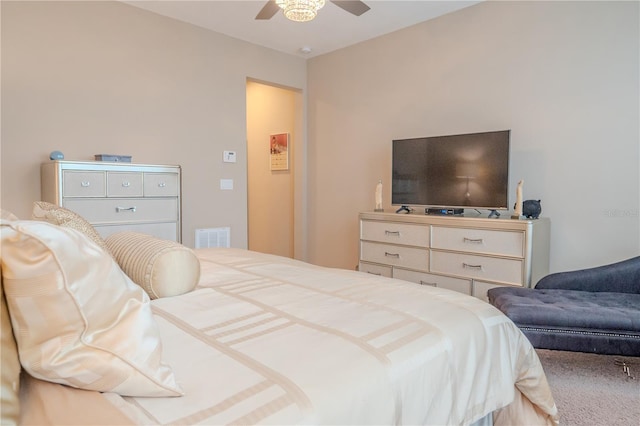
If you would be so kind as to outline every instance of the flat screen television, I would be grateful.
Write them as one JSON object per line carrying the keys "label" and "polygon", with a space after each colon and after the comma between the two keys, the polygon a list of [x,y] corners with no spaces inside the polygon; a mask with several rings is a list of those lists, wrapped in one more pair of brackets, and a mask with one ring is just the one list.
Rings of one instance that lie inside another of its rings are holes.
{"label": "flat screen television", "polygon": [[392,140],[392,205],[398,206],[452,209],[486,209],[494,211],[508,209],[508,187],[510,140],[510,130],[488,132]]}

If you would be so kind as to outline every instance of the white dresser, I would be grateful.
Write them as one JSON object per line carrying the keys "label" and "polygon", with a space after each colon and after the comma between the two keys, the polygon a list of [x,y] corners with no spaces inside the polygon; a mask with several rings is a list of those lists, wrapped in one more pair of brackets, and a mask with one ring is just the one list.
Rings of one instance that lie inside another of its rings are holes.
{"label": "white dresser", "polygon": [[374,213],[360,213],[360,253],[359,270],[365,272],[411,281],[419,284],[447,288],[486,300],[487,289],[497,286],[516,286],[533,287],[541,277],[549,273],[549,250],[550,222],[548,218],[529,220],[498,219],[482,217],[442,216],[414,214]]}
{"label": "white dresser", "polygon": [[67,208],[81,215],[91,223],[103,238],[123,230],[135,231],[153,235],[159,238],[181,241],[181,166],[102,162],[51,161],[41,165],[41,192],[42,200]]}

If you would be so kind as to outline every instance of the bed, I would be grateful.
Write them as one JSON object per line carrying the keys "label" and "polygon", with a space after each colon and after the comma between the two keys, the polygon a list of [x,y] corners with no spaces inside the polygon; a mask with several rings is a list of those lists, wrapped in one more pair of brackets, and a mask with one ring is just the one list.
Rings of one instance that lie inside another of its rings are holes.
{"label": "bed", "polygon": [[[20,424],[109,424],[113,425],[188,424],[514,424],[557,424],[557,410],[537,354],[526,338],[508,318],[488,303],[459,293],[353,271],[321,267],[291,259],[239,249],[188,249],[198,259],[199,271],[195,288],[170,297],[140,298],[140,306],[150,309],[161,344],[161,364],[169,370],[181,392],[173,396],[128,396],[128,392],[88,390],[22,371],[20,389]],[[27,227],[43,229],[44,224],[6,227],[3,220],[3,277],[13,328],[19,347],[24,331],[16,301],[16,271],[6,242]],[[64,238],[72,238],[83,256],[105,257],[103,250],[73,230],[67,230]],[[117,274],[117,261],[107,259],[113,266],[110,274]],[[57,268],[66,255],[57,253]],[[34,244],[48,244],[39,236]],[[85,273],[102,269],[95,266]],[[70,286],[64,296],[75,290]],[[60,241],[55,234],[50,241]]]}

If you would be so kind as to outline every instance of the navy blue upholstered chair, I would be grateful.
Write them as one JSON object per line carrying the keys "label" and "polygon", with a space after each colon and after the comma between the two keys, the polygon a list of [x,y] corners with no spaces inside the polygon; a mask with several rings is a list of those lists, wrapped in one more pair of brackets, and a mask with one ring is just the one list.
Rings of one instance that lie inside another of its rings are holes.
{"label": "navy blue upholstered chair", "polygon": [[507,287],[492,288],[488,293],[489,302],[508,316],[523,332],[536,348],[635,356],[640,356],[640,256],[611,264],[588,269],[550,274],[539,281],[534,289]]}

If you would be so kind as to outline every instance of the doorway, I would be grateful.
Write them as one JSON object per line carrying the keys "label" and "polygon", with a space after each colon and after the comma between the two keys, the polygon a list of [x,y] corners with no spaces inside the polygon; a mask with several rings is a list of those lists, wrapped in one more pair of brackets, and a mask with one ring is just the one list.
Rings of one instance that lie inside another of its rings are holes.
{"label": "doorway", "polygon": [[[248,224],[248,246],[250,250],[293,258],[295,254],[295,180],[297,163],[296,158],[296,150],[302,138],[299,130],[300,116],[299,109],[301,93],[294,89],[284,88],[248,79],[246,88],[247,122]],[[278,142],[277,157],[272,146],[272,138],[277,135]],[[285,137],[287,142],[285,151],[282,142]],[[285,152],[287,163],[283,163]]]}

